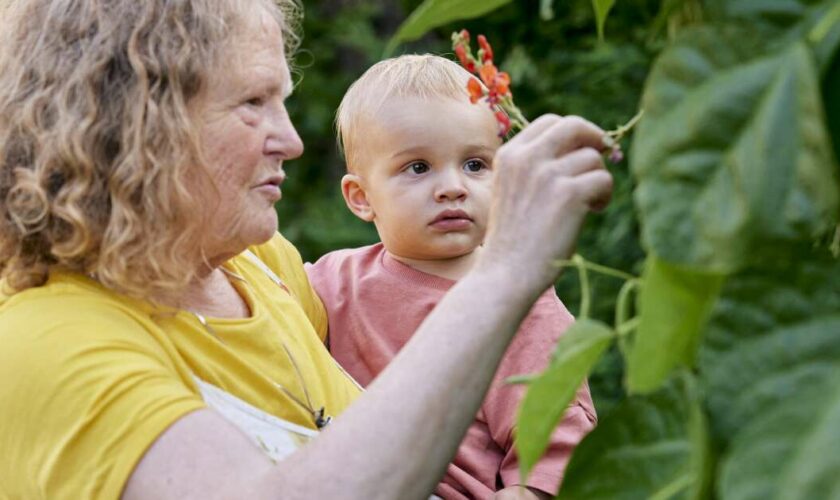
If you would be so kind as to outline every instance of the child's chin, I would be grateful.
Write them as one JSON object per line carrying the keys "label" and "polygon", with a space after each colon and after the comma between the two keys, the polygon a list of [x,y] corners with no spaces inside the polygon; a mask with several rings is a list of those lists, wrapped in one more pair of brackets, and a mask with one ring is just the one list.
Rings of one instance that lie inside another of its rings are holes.
{"label": "child's chin", "polygon": [[432,258],[439,259],[452,259],[465,256],[475,251],[479,247],[479,243],[468,243],[470,244],[448,245],[433,249],[432,253],[434,254]]}

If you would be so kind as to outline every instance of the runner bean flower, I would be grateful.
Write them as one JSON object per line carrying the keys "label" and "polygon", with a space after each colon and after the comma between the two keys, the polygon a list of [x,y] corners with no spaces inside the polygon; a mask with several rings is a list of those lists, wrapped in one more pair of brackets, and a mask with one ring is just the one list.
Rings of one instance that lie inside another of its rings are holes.
{"label": "runner bean flower", "polygon": [[[453,49],[461,65],[472,74],[479,76],[480,80],[472,76],[466,85],[471,103],[475,104],[483,99],[494,113],[499,126],[499,136],[504,137],[525,127],[529,122],[514,103],[510,86],[511,80],[508,73],[498,70],[493,61],[494,53],[492,47],[483,34],[476,37],[479,49],[474,56],[470,46],[471,37],[466,28],[452,34]],[[643,112],[639,111],[630,121],[614,130],[605,133],[603,140],[605,148],[605,157],[613,164],[623,161],[624,155],[620,146],[621,139],[640,119]]]}

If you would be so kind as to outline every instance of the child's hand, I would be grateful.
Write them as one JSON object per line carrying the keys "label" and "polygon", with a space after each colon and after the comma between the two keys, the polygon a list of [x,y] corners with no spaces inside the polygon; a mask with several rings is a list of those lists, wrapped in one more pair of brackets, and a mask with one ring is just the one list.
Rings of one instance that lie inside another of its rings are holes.
{"label": "child's hand", "polygon": [[511,486],[498,491],[493,495],[493,500],[547,500],[552,498],[552,496],[541,491],[521,486]]}
{"label": "child's hand", "polygon": [[498,150],[494,162],[494,191],[486,240],[480,263],[489,267],[508,266],[517,280],[532,287],[537,281],[543,289],[553,282],[559,272],[553,261],[571,257],[583,219],[589,211],[602,209],[609,201],[612,191],[612,177],[605,168],[601,154],[604,131],[582,118],[545,115],[536,120]]}

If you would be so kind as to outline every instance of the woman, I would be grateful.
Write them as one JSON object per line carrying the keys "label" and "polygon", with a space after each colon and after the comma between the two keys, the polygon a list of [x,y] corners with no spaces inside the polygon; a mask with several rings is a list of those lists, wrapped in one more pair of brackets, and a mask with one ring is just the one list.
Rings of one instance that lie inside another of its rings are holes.
{"label": "woman", "polygon": [[600,159],[601,130],[577,118],[542,117],[499,151],[491,226],[481,262],[447,296],[389,368],[362,395],[329,356],[321,341],[326,328],[323,310],[305,278],[297,251],[276,232],[275,202],[280,198],[284,161],[300,156],[303,148],[283,104],[293,88],[285,56],[294,49],[294,4],[287,0],[279,7],[269,0],[18,0],[5,7],[0,48],[0,291],[0,496],[15,498],[425,498],[432,491],[480,403],[504,348],[532,303],[558,274],[551,261],[569,255],[585,213],[608,200],[612,182]]}

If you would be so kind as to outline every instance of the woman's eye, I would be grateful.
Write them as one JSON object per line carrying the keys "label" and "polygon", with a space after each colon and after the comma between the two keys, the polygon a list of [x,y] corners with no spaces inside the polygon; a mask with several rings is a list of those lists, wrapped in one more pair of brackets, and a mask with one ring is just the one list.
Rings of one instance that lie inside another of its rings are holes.
{"label": "woman's eye", "polygon": [[426,172],[429,170],[429,166],[427,164],[420,162],[416,162],[409,165],[408,170],[415,174],[421,174]]}
{"label": "woman's eye", "polygon": [[256,107],[262,105],[264,101],[262,97],[251,97],[245,101],[245,104]]}
{"label": "woman's eye", "polygon": [[464,169],[470,172],[476,173],[481,171],[483,169],[487,167],[484,162],[480,160],[468,160],[464,165]]}

